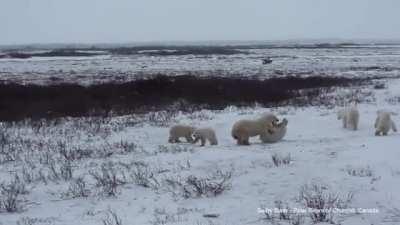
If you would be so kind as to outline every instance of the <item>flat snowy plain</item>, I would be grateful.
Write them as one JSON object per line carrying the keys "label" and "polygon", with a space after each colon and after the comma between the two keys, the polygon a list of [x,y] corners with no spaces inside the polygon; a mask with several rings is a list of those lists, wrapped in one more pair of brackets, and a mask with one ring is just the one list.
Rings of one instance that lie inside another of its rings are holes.
{"label": "flat snowy plain", "polygon": [[[354,208],[377,209],[378,213],[333,213],[325,216],[338,224],[400,224],[400,167],[399,134],[391,132],[387,137],[374,136],[374,123],[377,109],[387,109],[395,113],[393,119],[400,124],[398,115],[400,104],[392,101],[400,97],[400,80],[390,80],[386,89],[373,90],[374,101],[359,104],[360,116],[359,131],[344,130],[336,116],[337,107],[331,107],[229,108],[222,111],[202,111],[191,114],[154,113],[140,118],[132,116],[105,118],[67,118],[56,121],[5,123],[0,124],[2,134],[0,165],[1,180],[5,187],[13,181],[18,191],[16,212],[10,213],[2,209],[0,216],[0,224],[86,224],[101,224],[108,219],[113,223],[112,211],[125,224],[297,224],[312,224],[310,214],[289,215],[281,217],[277,214],[266,215],[258,212],[258,208],[306,208],[304,196],[318,196],[327,201],[325,207],[333,206],[345,209]],[[229,133],[235,121],[245,118],[254,118],[260,114],[269,111],[289,120],[288,132],[283,141],[273,144],[263,144],[256,138],[251,139],[251,146],[237,146]],[[169,126],[178,122],[198,126],[209,126],[215,128],[220,145],[201,147],[185,143],[177,144],[167,144]],[[192,186],[190,180],[201,181],[204,193]],[[336,95],[352,93],[352,89],[340,89]],[[275,164],[272,157],[285,162]],[[2,201],[7,198],[3,192]]]}
{"label": "flat snowy plain", "polygon": [[[141,116],[135,115],[104,118],[62,118],[54,120],[32,121],[28,120],[12,123],[0,122],[0,225],[130,225],[134,224],[167,225],[320,224],[342,224],[361,225],[400,224],[400,134],[391,132],[385,137],[374,136],[374,124],[377,109],[386,109],[393,112],[393,119],[400,128],[400,79],[388,78],[385,82],[387,88],[375,89],[371,86],[347,88],[339,88],[333,95],[345,101],[361,93],[359,131],[344,130],[335,113],[340,109],[340,100],[331,107],[322,106],[265,108],[242,108],[230,107],[220,111],[199,111],[192,113],[157,112]],[[399,49],[382,49],[347,50],[301,51],[284,49],[267,52],[256,52],[255,59],[249,56],[209,57],[200,60],[200,72],[218,69],[233,68],[233,73],[252,74],[275,74],[277,69],[306,73],[310,71],[355,76],[378,74],[398,77]],[[74,81],[81,74],[89,74],[81,79],[84,84],[102,71],[107,75],[107,69],[103,63],[110,62],[113,71],[126,75],[120,68],[128,68],[116,58],[100,57],[67,61],[42,61],[2,60],[0,66],[2,79],[25,83],[40,83],[52,76],[60,77],[66,81]],[[237,146],[230,134],[232,125],[239,119],[254,118],[265,112],[273,112],[280,118],[287,118],[289,122],[287,134],[282,141],[274,144],[262,144],[258,138],[251,138],[251,146]],[[167,143],[169,127],[177,123],[211,127],[216,130],[219,145],[202,147],[186,143],[172,144]],[[176,74],[195,69],[192,64],[199,61],[191,56],[179,58],[187,62],[178,63],[174,57],[153,58],[151,71],[172,71]],[[286,213],[285,209],[304,209],[308,207],[329,210],[332,206],[343,213]],[[284,55],[274,58],[274,62],[270,67],[260,66],[259,60],[269,54]],[[124,57],[125,62],[140,70],[142,60],[135,61]],[[260,213],[258,209],[271,209],[278,208],[282,213]],[[365,209],[373,212],[344,213],[353,209]],[[69,71],[70,67],[77,71]]]}

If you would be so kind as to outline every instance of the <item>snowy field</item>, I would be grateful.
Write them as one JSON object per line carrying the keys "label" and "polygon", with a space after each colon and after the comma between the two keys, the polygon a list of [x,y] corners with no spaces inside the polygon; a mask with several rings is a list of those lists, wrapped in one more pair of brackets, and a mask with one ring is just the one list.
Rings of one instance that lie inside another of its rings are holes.
{"label": "snowy field", "polygon": [[[87,84],[114,81],[122,82],[144,78],[154,74],[177,75],[193,74],[201,76],[256,76],[263,79],[275,76],[296,75],[306,76],[311,75],[334,75],[350,77],[364,77],[378,74],[382,76],[398,76],[400,72],[400,45],[352,45],[339,48],[295,48],[285,46],[281,47],[254,49],[234,49],[240,51],[240,54],[224,55],[213,54],[209,55],[180,55],[162,56],[141,54],[123,55],[106,55],[86,57],[39,57],[27,59],[0,59],[0,80],[21,83],[36,83],[43,84],[59,82],[69,82]],[[273,59],[271,64],[263,65],[261,60],[267,58]]]}
{"label": "snowy field", "polygon": [[[190,114],[165,112],[151,113],[140,117],[135,115],[107,118],[64,118],[48,121],[24,121],[12,123],[0,123],[0,177],[2,185],[0,199],[0,225],[39,225],[94,225],[141,224],[164,225],[289,224],[329,223],[358,225],[375,224],[400,224],[400,167],[399,134],[391,132],[386,137],[375,137],[373,126],[377,109],[387,109],[394,112],[393,120],[400,126],[400,91],[400,80],[390,79],[386,89],[373,90],[372,101],[359,103],[361,117],[358,131],[344,130],[336,117],[337,107],[227,108],[221,111],[201,111]],[[288,132],[283,141],[273,144],[263,144],[256,138],[251,139],[251,146],[237,146],[230,134],[233,123],[239,119],[256,117],[263,112],[273,112],[281,118],[289,119]],[[169,127],[175,123],[214,127],[220,145],[203,147],[186,143],[176,144],[167,144]],[[287,213],[284,209],[306,209],[307,206],[327,209],[333,206],[342,212],[310,213]],[[282,213],[260,213],[258,209],[269,209],[280,208]],[[339,89],[337,96],[347,96],[355,90],[351,89]],[[351,212],[352,209],[362,209],[366,211]]]}
{"label": "snowy field", "polygon": [[[400,128],[400,47],[396,45],[367,46],[341,48],[298,48],[245,49],[245,54],[221,55],[197,55],[165,56],[131,55],[124,56],[106,55],[87,57],[42,57],[27,59],[0,59],[0,81],[21,83],[50,84],[66,82],[85,84],[114,81],[123,82],[161,73],[167,75],[192,74],[202,76],[244,76],[265,78],[294,75],[307,76],[311,75],[355,77],[375,76],[387,78],[377,81],[386,84],[338,88],[323,101],[332,101],[326,106],[317,106],[265,108],[258,107],[238,108],[233,106],[219,111],[202,110],[191,113],[160,111],[145,114],[107,117],[62,118],[36,121],[0,122],[0,225],[135,225],[243,225],[280,224],[285,225],[318,224],[383,225],[400,224],[400,167],[399,134],[390,132],[388,136],[380,137],[374,136],[374,125],[377,109],[385,109],[393,112],[393,119]],[[237,120],[255,118],[266,112],[273,112],[281,119],[285,118],[289,121],[287,134],[282,141],[274,144],[264,144],[257,138],[252,138],[249,146],[237,146],[231,135],[231,127]],[[168,144],[169,127],[175,124],[186,124],[198,127],[213,127],[218,137],[218,145],[202,147],[186,143]],[[337,117],[337,111],[352,98],[359,100],[360,123],[358,131],[345,130]],[[272,64],[262,65],[264,58],[272,58]],[[323,209],[322,214],[314,209]]]}

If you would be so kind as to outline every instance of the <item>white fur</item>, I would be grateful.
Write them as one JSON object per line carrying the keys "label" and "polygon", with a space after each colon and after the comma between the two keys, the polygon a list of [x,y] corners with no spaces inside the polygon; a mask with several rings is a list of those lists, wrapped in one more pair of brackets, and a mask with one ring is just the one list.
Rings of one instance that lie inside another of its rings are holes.
{"label": "white fur", "polygon": [[288,122],[287,119],[283,119],[281,123],[274,125],[273,129],[269,129],[265,130],[263,134],[260,135],[260,138],[263,143],[275,143],[281,140],[285,135],[287,131],[287,126]]}
{"label": "white fur", "polygon": [[391,113],[383,110],[379,110],[378,112],[377,110],[377,117],[375,123],[375,128],[376,130],[375,135],[387,135],[387,134],[391,128],[394,132],[397,132],[397,130],[396,126],[394,122],[391,118]]}
{"label": "white fur", "polygon": [[358,129],[359,117],[359,112],[356,105],[351,105],[353,106],[346,107],[342,109],[338,112],[338,120],[342,120],[343,126],[343,128],[346,128],[356,130]]}
{"label": "white fur", "polygon": [[179,138],[183,137],[185,138],[187,142],[193,142],[192,135],[195,129],[195,127],[183,125],[176,125],[172,127],[171,127],[169,131],[170,136],[168,141],[171,143],[178,143],[180,142]]}
{"label": "white fur", "polygon": [[200,139],[201,143],[201,146],[204,146],[206,142],[207,139],[211,145],[217,145],[218,143],[217,138],[215,132],[212,128],[199,128],[201,129],[196,129],[193,134],[193,136],[195,137],[195,141],[194,139],[193,144],[197,143]]}
{"label": "white fur", "polygon": [[249,138],[251,137],[258,136],[264,133],[268,128],[272,128],[274,124],[275,123],[279,121],[277,117],[271,113],[267,113],[255,120],[240,120],[236,122],[233,126],[231,133],[232,137],[237,140],[237,144],[240,145],[249,145]]}

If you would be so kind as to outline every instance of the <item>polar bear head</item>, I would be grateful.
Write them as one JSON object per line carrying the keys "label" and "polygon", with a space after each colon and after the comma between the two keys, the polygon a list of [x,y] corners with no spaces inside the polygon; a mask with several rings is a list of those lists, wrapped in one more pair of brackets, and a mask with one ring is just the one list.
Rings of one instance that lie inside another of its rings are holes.
{"label": "polar bear head", "polygon": [[345,110],[344,109],[340,109],[337,113],[337,119],[339,120],[343,119],[343,118],[345,115]]}

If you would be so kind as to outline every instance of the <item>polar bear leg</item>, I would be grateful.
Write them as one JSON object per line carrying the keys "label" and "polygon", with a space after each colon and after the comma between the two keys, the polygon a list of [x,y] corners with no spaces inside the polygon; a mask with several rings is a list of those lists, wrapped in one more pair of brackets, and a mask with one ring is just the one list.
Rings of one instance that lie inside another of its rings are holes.
{"label": "polar bear leg", "polygon": [[196,144],[200,139],[197,135],[194,140],[191,142],[194,144]]}
{"label": "polar bear leg", "polygon": [[171,136],[170,135],[168,142],[171,143],[179,143],[180,142],[179,137]]}
{"label": "polar bear leg", "polygon": [[239,138],[238,136],[237,143],[239,145],[250,145],[249,142],[249,137],[247,136],[240,136]]}
{"label": "polar bear leg", "polygon": [[208,139],[208,141],[209,141],[211,145],[218,145],[217,135],[216,137],[215,132],[213,132]]}
{"label": "polar bear leg", "polygon": [[209,140],[210,144],[213,145],[218,145],[218,142],[214,134]]}
{"label": "polar bear leg", "polygon": [[250,145],[248,136],[247,138],[242,138],[240,141],[240,145]]}
{"label": "polar bear leg", "polygon": [[395,132],[397,132],[397,128],[393,120],[391,123],[392,130]]}
{"label": "polar bear leg", "polygon": [[186,138],[187,142],[192,143],[193,141],[193,137],[192,139],[191,135],[187,135],[186,137],[185,135],[185,140]]}
{"label": "polar bear leg", "polygon": [[357,113],[354,120],[355,120],[355,130],[358,130],[359,121],[360,119],[360,115]]}
{"label": "polar bear leg", "polygon": [[205,146],[206,141],[207,140],[203,137],[200,138],[201,142],[201,146]]}
{"label": "polar bear leg", "polygon": [[356,130],[358,129],[358,122],[356,118],[353,118],[353,122],[352,120],[353,125],[353,129]]}

